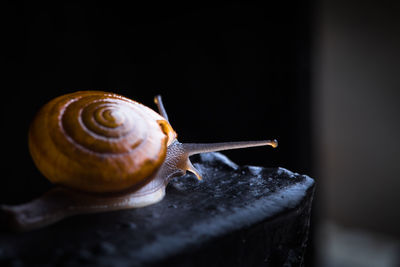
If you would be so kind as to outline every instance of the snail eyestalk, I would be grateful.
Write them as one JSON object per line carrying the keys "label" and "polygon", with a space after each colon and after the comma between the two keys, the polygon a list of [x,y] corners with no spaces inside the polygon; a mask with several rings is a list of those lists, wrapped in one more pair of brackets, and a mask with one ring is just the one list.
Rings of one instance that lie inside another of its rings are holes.
{"label": "snail eyestalk", "polygon": [[214,143],[210,143],[206,144],[202,143],[201,144],[193,143],[183,144],[185,150],[188,154],[189,156],[201,153],[212,152],[227,150],[244,148],[264,146],[271,146],[275,149],[278,145],[278,141],[274,139],[274,140],[249,141],[230,142]]}
{"label": "snail eyestalk", "polygon": [[167,113],[163,104],[162,100],[161,95],[158,95],[154,97],[154,101],[158,108],[160,115],[165,118],[165,120],[169,122]]}

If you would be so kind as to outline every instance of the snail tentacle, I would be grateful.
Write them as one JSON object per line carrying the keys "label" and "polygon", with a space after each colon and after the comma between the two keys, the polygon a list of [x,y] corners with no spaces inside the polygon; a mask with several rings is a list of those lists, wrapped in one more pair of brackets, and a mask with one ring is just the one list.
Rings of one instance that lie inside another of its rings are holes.
{"label": "snail tentacle", "polygon": [[154,97],[154,101],[158,108],[159,113],[163,118],[164,116],[165,120],[169,122],[168,116],[165,108],[163,104],[161,95],[158,95]]}
{"label": "snail tentacle", "polygon": [[187,143],[183,144],[183,148],[189,156],[202,153],[219,151],[235,149],[254,147],[263,146],[271,146],[275,149],[278,145],[277,140],[262,140],[260,141],[245,141],[231,142],[209,143]]}
{"label": "snail tentacle", "polygon": [[186,169],[191,172],[196,176],[198,180],[202,180],[203,179],[202,176],[198,170],[193,166],[192,162],[188,159],[186,165],[187,163]]}

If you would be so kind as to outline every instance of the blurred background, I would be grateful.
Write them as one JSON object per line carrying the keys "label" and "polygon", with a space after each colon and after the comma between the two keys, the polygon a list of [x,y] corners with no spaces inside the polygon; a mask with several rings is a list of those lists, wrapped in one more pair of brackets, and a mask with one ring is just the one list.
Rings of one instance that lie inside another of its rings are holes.
{"label": "blurred background", "polygon": [[50,186],[36,169],[31,160],[27,146],[27,132],[33,116],[42,105],[58,95],[79,90],[107,90],[127,96],[154,108],[153,95],[162,94],[172,125],[178,133],[181,142],[202,142],[278,138],[280,145],[278,149],[258,148],[224,153],[239,164],[279,166],[315,177],[317,184],[309,251],[307,257],[307,266],[399,266],[400,215],[398,206],[400,202],[400,140],[400,104],[400,5],[398,1],[358,1],[308,0],[302,1],[265,3],[261,1],[166,3],[162,4],[148,3],[125,4],[93,1],[63,1],[44,5],[34,2],[8,5],[3,39],[6,71],[3,78],[1,111],[3,150],[7,156],[2,165],[2,185],[0,189],[0,203],[20,203],[38,196]]}
{"label": "blurred background", "polygon": [[313,57],[313,130],[315,141],[314,171],[319,182],[317,209],[320,227],[317,236],[323,266],[400,266],[399,256],[400,222],[400,163],[400,119],[400,1],[337,1],[323,0],[318,5],[315,22],[315,37]]}

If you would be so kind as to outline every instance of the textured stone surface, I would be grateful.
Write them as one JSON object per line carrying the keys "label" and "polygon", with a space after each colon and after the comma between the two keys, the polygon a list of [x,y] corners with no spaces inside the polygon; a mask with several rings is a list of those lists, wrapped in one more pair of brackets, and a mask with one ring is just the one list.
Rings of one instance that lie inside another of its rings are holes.
{"label": "textured stone surface", "polygon": [[40,264],[44,266],[83,266],[162,266],[169,264],[180,266],[301,266],[303,254],[306,247],[312,198],[314,189],[314,181],[307,176],[296,174],[282,168],[265,168],[249,166],[239,167],[220,153],[208,153],[199,156],[193,160],[203,175],[203,181],[198,181],[190,174],[172,181],[168,187],[165,199],[159,203],[145,208],[97,214],[83,215],[72,217],[46,228],[26,233],[12,233],[4,231],[0,233],[0,266],[27,266],[31,264]]}

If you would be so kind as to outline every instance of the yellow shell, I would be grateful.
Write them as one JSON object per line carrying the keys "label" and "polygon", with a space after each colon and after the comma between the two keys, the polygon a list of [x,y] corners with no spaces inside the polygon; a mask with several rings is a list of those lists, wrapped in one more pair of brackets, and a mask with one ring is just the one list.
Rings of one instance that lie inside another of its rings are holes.
{"label": "yellow shell", "polygon": [[81,91],[57,97],[43,106],[34,119],[29,130],[29,147],[31,155],[36,165],[43,175],[52,182],[79,190],[91,192],[117,192],[135,187],[139,187],[148,182],[155,174],[165,160],[168,143],[176,138],[176,133],[165,119],[151,109],[137,102],[116,94],[97,91]]}

